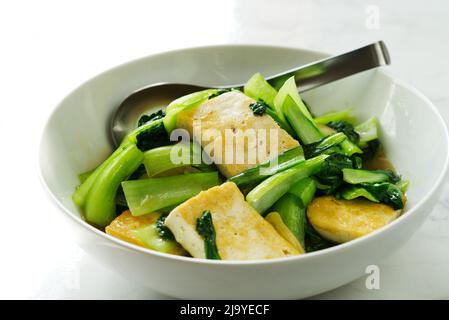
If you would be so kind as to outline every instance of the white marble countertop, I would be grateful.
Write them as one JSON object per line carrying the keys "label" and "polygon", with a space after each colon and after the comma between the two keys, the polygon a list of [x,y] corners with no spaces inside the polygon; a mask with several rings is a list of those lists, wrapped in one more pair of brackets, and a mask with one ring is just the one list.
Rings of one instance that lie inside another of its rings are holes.
{"label": "white marble countertop", "polygon": [[[1,233],[0,298],[54,298],[109,299],[164,298],[149,290],[128,282],[100,266],[75,245],[67,228],[42,190],[37,175],[37,153],[39,137],[45,121],[58,101],[79,84],[97,73],[128,60],[156,52],[182,47],[229,43],[253,43],[301,47],[333,53],[337,53],[381,39],[387,43],[392,56],[391,71],[418,88],[436,104],[445,119],[449,122],[449,18],[449,3],[443,0],[420,2],[404,1],[334,1],[328,0],[286,1],[237,0],[225,1],[98,1],[19,1],[0,4],[0,38],[2,42],[0,82],[2,89],[0,128],[4,140],[1,164],[3,181],[1,188],[3,213]],[[449,299],[449,183],[445,184],[444,195],[421,228],[404,247],[380,265],[381,285],[379,290],[366,290],[364,277],[318,298],[428,298]]]}

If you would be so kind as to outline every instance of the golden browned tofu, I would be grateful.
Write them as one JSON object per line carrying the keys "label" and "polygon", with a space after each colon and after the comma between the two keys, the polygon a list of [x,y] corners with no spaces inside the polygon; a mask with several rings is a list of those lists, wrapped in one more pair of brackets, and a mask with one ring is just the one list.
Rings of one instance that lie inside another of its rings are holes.
{"label": "golden browned tofu", "polygon": [[[193,138],[195,133],[201,132],[201,139],[195,138],[211,156],[212,160],[216,163],[221,173],[228,178],[268,160],[289,149],[296,147],[300,144],[284,130],[268,115],[255,116],[249,106],[254,100],[239,92],[234,91],[225,93],[202,104],[197,107],[184,111],[178,115],[177,127],[186,129]],[[270,129],[277,133],[277,148],[270,149]],[[242,141],[241,148],[237,148],[237,141]],[[232,139],[225,139],[227,130],[228,136]],[[254,137],[251,144],[248,137]],[[212,134],[214,130],[218,135]]]}
{"label": "golden browned tofu", "polygon": [[260,214],[245,201],[243,195],[233,182],[228,182],[204,191],[175,208],[165,220],[165,224],[173,233],[176,239],[193,257],[205,259],[204,240],[196,230],[197,220],[205,210],[210,210],[216,235],[216,244],[221,260],[247,260],[277,258],[300,254],[295,248],[278,234],[271,224],[266,221]]}
{"label": "golden browned tofu", "polygon": [[317,232],[326,239],[339,243],[343,243],[368,234],[386,225],[398,217],[402,211],[396,210],[387,205],[379,203],[375,203],[365,199],[343,200],[336,199],[334,196],[323,196],[314,199],[307,209],[307,215],[310,222]]}
{"label": "golden browned tofu", "polygon": [[154,225],[159,218],[161,214],[157,212],[141,216],[133,216],[129,210],[125,211],[113,220],[110,225],[105,228],[106,233],[128,242],[144,247],[159,251],[165,252],[177,255],[186,255],[186,251],[178,244],[174,240],[167,241],[163,241],[159,239],[155,239]]}

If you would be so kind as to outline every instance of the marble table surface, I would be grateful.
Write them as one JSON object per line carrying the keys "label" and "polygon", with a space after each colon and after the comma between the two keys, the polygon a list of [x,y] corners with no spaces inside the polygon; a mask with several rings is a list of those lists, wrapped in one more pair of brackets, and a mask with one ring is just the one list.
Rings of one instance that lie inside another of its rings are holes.
{"label": "marble table surface", "polygon": [[[45,121],[58,101],[79,84],[97,73],[128,60],[153,53],[183,47],[229,43],[269,44],[307,48],[336,54],[381,39],[387,43],[392,56],[391,71],[418,88],[434,102],[447,122],[449,118],[449,18],[449,2],[441,0],[413,1],[297,0],[266,1],[256,0],[215,1],[211,0],[150,2],[146,1],[17,1],[0,4],[0,38],[2,42],[0,85],[8,90],[2,90],[0,127],[7,155],[0,158],[3,181],[1,188],[3,213],[0,237],[1,258],[0,269],[0,298],[73,299],[161,299],[166,298],[138,285],[127,281],[98,264],[77,247],[70,236],[70,232],[43,191],[38,178],[37,157],[39,138]],[[365,285],[365,277],[315,298],[330,299],[422,298],[433,299],[449,299],[449,184],[445,183],[443,195],[418,232],[397,252],[380,263],[380,290],[368,290]]]}

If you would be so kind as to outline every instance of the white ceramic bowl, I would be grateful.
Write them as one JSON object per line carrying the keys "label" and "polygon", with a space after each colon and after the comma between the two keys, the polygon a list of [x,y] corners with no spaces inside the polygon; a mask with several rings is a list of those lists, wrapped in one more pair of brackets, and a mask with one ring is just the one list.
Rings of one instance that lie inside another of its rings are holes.
{"label": "white ceramic bowl", "polygon": [[367,72],[318,88],[303,95],[315,114],[351,106],[361,121],[375,114],[379,118],[382,128],[382,139],[390,158],[401,174],[411,181],[405,213],[398,219],[384,228],[357,240],[318,252],[290,258],[250,262],[230,262],[203,260],[169,255],[144,249],[112,237],[92,227],[82,220],[71,199],[71,194],[78,183],[77,174],[90,169],[103,160],[111,151],[107,129],[112,112],[129,93],[145,85],[164,81],[220,85],[245,82],[256,71],[268,75],[321,58],[324,54],[298,49],[263,46],[232,45],[186,49],[154,55],[127,63],[99,75],[83,84],[67,96],[56,108],[45,127],[40,148],[40,164],[42,177],[52,198],[73,229],[80,246],[104,265],[130,279],[169,296],[185,298],[271,298],[275,299],[308,297],[340,286],[363,275],[367,266],[374,263],[399,248],[415,231],[432,209],[440,194],[442,181],[448,168],[448,152],[449,140],[446,126],[432,103],[416,90],[382,70]]}

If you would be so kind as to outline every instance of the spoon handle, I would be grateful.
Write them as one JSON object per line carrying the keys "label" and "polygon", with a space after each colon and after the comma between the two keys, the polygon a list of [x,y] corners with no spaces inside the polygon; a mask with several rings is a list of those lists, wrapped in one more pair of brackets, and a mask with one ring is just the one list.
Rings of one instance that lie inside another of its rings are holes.
{"label": "spoon handle", "polygon": [[390,64],[390,57],[386,46],[383,40],[358,49],[339,55],[323,59],[282,73],[266,79],[275,87],[277,83],[281,83],[289,77],[294,76],[300,93],[325,84],[334,81],[353,75],[366,70]]}

